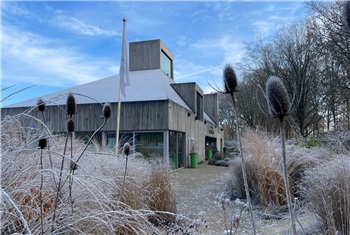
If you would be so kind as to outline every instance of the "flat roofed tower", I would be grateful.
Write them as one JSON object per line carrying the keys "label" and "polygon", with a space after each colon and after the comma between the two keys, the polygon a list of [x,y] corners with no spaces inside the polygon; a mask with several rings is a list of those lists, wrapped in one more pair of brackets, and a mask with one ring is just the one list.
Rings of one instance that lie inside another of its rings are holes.
{"label": "flat roofed tower", "polygon": [[174,79],[174,75],[173,62],[174,57],[170,50],[166,46],[159,38],[155,40],[144,41],[138,42],[131,42],[129,45],[129,67],[130,71],[147,70],[156,69],[160,69],[170,78]]}

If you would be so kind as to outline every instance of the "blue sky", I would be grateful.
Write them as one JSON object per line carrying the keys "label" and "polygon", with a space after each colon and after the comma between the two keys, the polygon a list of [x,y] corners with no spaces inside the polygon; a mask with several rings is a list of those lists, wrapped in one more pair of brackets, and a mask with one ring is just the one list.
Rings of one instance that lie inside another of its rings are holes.
{"label": "blue sky", "polygon": [[222,69],[226,63],[238,64],[244,55],[246,45],[258,39],[270,40],[279,27],[305,19],[307,10],[301,1],[274,1],[270,2],[258,1],[218,1],[205,2],[201,1],[161,2],[108,1],[98,2],[91,1],[85,2],[22,1],[16,2],[6,1],[1,4],[2,48],[2,66],[1,83],[2,89],[14,86],[1,92],[3,98],[23,88],[34,85],[34,87],[16,94],[1,104],[3,106],[43,95],[102,78],[118,74],[121,51],[122,18],[126,17],[126,36],[128,42],[156,39],[161,39],[174,54],[175,82],[196,82],[207,93],[213,91],[208,84],[216,82],[221,85]]}

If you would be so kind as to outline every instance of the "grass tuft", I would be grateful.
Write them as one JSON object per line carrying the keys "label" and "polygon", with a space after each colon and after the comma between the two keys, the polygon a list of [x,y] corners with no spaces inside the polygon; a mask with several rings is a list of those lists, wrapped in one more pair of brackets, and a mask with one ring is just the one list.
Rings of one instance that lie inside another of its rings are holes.
{"label": "grass tuft", "polygon": [[321,219],[324,229],[325,234],[350,234],[350,184],[349,186],[350,178],[350,162],[349,155],[334,155],[332,159],[325,162],[305,171],[305,176],[303,180],[303,193],[310,209],[312,211]]}

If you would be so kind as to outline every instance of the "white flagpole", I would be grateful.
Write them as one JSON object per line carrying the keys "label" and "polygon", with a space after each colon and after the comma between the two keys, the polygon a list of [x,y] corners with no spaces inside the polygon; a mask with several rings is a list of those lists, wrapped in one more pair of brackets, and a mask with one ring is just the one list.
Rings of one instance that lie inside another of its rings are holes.
{"label": "white flagpole", "polygon": [[[126,20],[127,19],[123,18],[123,27],[122,44],[122,48],[121,59],[119,75],[119,82],[118,101],[117,119],[116,138],[116,146],[115,144],[116,151],[116,155],[118,155],[119,149],[119,138],[120,122],[121,102],[122,79],[128,79],[128,70],[128,66],[125,66],[126,61],[125,60],[129,59],[124,57],[128,57],[124,55],[128,52],[124,50],[126,50],[125,25]],[[126,92],[124,91],[123,91],[124,93]]]}

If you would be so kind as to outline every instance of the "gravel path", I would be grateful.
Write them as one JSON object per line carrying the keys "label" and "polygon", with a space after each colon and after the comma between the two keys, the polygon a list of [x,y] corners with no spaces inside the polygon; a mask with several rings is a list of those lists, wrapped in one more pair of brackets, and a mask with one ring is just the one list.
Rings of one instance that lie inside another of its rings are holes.
{"label": "gravel path", "polygon": [[228,176],[229,169],[226,167],[219,167],[211,166],[206,163],[199,164],[197,169],[186,168],[175,172],[175,181],[177,197],[177,212],[192,219],[197,219],[201,211],[205,212],[205,217],[208,227],[206,230],[203,226],[202,230],[204,234],[223,234],[224,228],[224,219],[223,212],[215,202],[215,197],[225,186],[223,182],[225,182]]}
{"label": "gravel path", "polygon": [[[227,167],[209,166],[206,161],[204,164],[199,164],[197,169],[185,168],[174,173],[175,188],[177,196],[177,213],[188,217],[192,219],[198,219],[200,212],[204,212],[208,227],[206,229],[203,225],[201,228],[202,234],[211,234],[209,235],[224,234],[225,229],[224,214],[222,208],[215,202],[215,198],[225,187],[225,183],[229,176],[229,168]],[[278,220],[270,219],[261,219],[261,214],[259,217],[257,213],[264,213],[264,211],[257,212],[257,210],[253,208],[257,233],[258,235],[283,235],[288,234],[289,226],[289,219],[285,216]],[[240,224],[236,234],[243,235],[253,234],[251,225],[250,218],[247,212],[243,212]],[[311,223],[315,222],[315,218],[308,213],[304,212],[299,214],[299,218],[303,225],[305,226]],[[299,231],[301,229],[297,226]]]}

